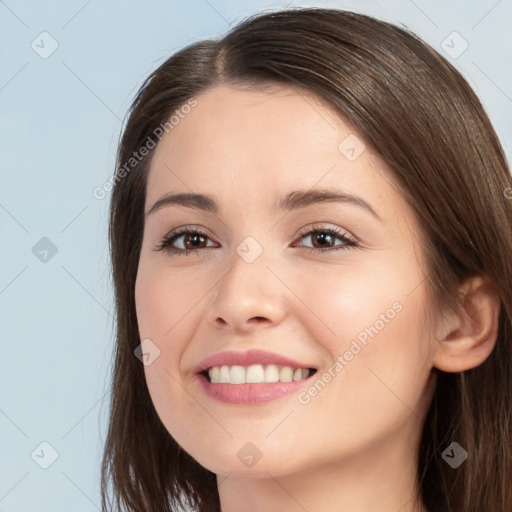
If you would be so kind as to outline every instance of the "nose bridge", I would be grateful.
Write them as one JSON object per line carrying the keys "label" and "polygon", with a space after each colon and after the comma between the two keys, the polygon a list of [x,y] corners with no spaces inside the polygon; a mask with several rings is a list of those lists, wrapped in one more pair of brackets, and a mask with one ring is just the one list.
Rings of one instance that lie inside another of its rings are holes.
{"label": "nose bridge", "polygon": [[248,236],[235,247],[229,262],[229,268],[215,287],[214,295],[209,307],[208,315],[210,320],[216,324],[228,325],[238,329],[246,328],[249,324],[260,323],[265,320],[269,323],[280,322],[284,316],[285,310],[282,287],[276,277],[270,269],[271,265],[271,251],[267,250],[252,236]]}

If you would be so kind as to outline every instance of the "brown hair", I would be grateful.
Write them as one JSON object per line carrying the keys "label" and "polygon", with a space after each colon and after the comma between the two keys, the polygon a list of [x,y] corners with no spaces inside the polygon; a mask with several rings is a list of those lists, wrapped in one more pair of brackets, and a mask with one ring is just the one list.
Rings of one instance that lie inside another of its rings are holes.
{"label": "brown hair", "polygon": [[[134,297],[134,290],[144,225],[144,210],[147,174],[154,149],[128,172],[120,172],[121,166],[187,101],[217,84],[240,84],[255,88],[274,82],[310,91],[332,106],[356,128],[358,134],[390,166],[404,196],[420,222],[427,265],[426,276],[435,315],[445,307],[458,309],[457,287],[467,276],[486,275],[501,299],[498,340],[492,353],[480,366],[457,374],[433,370],[439,376],[423,429],[419,455],[418,480],[421,497],[430,512],[510,512],[512,508],[512,236],[512,208],[504,193],[512,184],[504,153],[481,103],[459,72],[436,52],[409,31],[367,16],[333,9],[303,8],[255,15],[242,22],[221,39],[196,42],[174,54],[145,80],[131,107],[118,150],[115,182],[111,199],[109,236],[117,314],[117,333],[109,426],[103,457],[101,481],[102,508],[107,511],[108,487],[111,482],[116,503],[134,512],[178,510],[182,500],[201,512],[220,512],[216,477],[181,449],[162,424],[152,404],[141,363],[133,354],[140,343]],[[454,440],[469,453],[469,459],[455,471],[441,457],[441,452]]]}

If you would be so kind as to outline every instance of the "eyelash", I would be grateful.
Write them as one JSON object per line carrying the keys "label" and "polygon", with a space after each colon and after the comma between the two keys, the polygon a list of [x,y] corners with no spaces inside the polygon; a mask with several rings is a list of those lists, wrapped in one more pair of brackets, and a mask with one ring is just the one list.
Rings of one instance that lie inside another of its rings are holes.
{"label": "eyelash", "polygon": [[[314,227],[301,230],[298,234],[300,240],[307,235],[318,233],[323,233],[340,239],[346,244],[342,247],[321,249],[312,247],[305,248],[310,252],[316,254],[349,249],[359,247],[358,242],[352,238],[348,237],[344,231],[336,227],[312,226]],[[159,251],[166,250],[167,252],[181,256],[187,256],[192,253],[196,253],[200,250],[206,248],[192,249],[174,249],[170,247],[173,242],[181,236],[185,234],[199,235],[205,238],[209,238],[207,234],[199,230],[188,227],[183,227],[175,230],[167,235],[158,243],[154,247],[154,251]]]}

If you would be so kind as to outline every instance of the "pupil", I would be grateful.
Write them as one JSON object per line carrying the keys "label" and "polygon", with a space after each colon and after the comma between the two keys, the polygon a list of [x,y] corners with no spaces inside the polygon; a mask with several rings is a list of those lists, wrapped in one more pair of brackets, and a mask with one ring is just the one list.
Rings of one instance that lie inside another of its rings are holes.
{"label": "pupil", "polygon": [[325,242],[325,241],[326,238],[330,238],[331,235],[327,233],[319,233],[321,234],[317,235],[317,240],[319,239],[322,241],[320,242]]}
{"label": "pupil", "polygon": [[188,241],[187,245],[190,245],[190,240],[192,239],[196,241],[192,243],[193,248],[196,248],[196,245],[197,239],[201,239],[203,238],[202,235],[194,234],[196,235],[190,235],[186,238],[188,238],[187,243]]}

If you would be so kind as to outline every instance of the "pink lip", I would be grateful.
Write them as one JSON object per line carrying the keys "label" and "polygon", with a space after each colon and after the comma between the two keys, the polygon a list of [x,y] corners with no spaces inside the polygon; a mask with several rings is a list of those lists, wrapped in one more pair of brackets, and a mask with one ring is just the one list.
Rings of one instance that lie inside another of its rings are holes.
{"label": "pink lip", "polygon": [[252,405],[259,404],[280,398],[292,393],[297,392],[306,382],[309,383],[311,376],[306,379],[298,381],[286,382],[247,384],[212,384],[204,375],[200,374],[198,377],[203,390],[209,397],[228,404],[245,405]]}
{"label": "pink lip", "polygon": [[264,365],[273,364],[285,366],[289,366],[294,369],[303,368],[312,368],[307,364],[302,364],[284,356],[261,350],[253,349],[245,352],[227,351],[216,354],[203,360],[193,371],[198,378],[205,393],[211,398],[228,404],[251,405],[267,402],[287,395],[296,392],[303,386],[305,382],[309,382],[309,378],[298,381],[286,382],[238,384],[213,383],[204,375],[204,371],[214,366],[231,365],[249,366],[253,364],[260,364]]}
{"label": "pink lip", "polygon": [[273,364],[292,367],[293,369],[304,368],[312,368],[307,364],[303,364],[289,358],[270,352],[256,349],[252,349],[244,352],[228,351],[221,352],[207,358],[202,361],[193,369],[193,373],[199,373],[214,366],[228,365],[230,366],[234,365],[247,366],[254,364],[260,364],[264,365]]}

